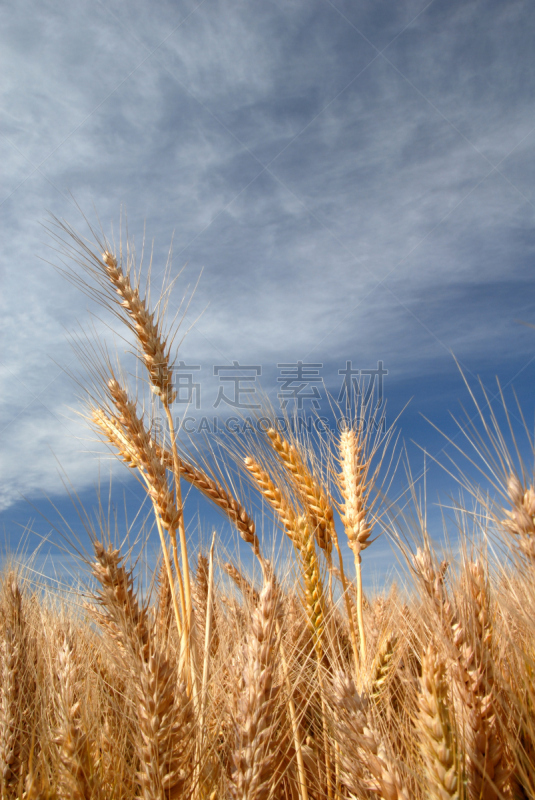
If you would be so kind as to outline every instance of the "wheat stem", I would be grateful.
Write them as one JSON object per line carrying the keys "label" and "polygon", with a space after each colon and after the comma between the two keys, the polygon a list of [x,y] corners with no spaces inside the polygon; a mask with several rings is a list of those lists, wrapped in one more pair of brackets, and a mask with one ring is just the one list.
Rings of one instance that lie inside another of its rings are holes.
{"label": "wheat stem", "polygon": [[216,533],[214,530],[209,555],[208,588],[204,643],[204,655],[201,696],[201,701],[199,718],[200,720],[199,725],[202,737],[204,733],[204,718],[207,694],[209,674],[213,612],[214,574],[214,549]]}
{"label": "wheat stem", "polygon": [[360,640],[360,648],[362,663],[365,664],[367,656],[366,645],[366,640],[363,613],[363,595],[362,578],[361,563],[362,561],[360,553],[355,553],[356,582],[357,584],[357,616]]}

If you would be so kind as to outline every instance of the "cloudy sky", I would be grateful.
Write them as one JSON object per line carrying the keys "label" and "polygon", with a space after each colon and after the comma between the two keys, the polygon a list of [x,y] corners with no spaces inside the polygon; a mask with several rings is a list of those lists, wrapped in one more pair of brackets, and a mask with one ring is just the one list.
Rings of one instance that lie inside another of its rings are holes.
{"label": "cloudy sky", "polygon": [[[201,415],[227,417],[234,409],[223,401],[214,410],[223,376],[237,373],[213,369],[238,363],[262,370],[258,382],[278,407],[283,364],[315,364],[320,413],[328,413],[327,391],[337,398],[347,361],[356,369],[386,368],[384,387],[389,421],[411,400],[399,423],[402,438],[438,455],[445,443],[420,414],[451,433],[455,430],[448,415],[468,399],[454,356],[472,383],[479,375],[492,396],[497,375],[507,392],[514,386],[532,419],[535,332],[521,322],[534,322],[535,66],[533,39],[535,8],[528,2],[405,0],[398,2],[187,0],[173,2],[74,0],[21,0],[0,8],[1,110],[1,333],[2,525],[13,547],[21,530],[52,500],[68,517],[65,482],[88,502],[104,469],[94,452],[100,449],[76,412],[80,410],[79,389],[65,372],[77,368],[68,335],[89,324],[92,303],[52,267],[60,261],[46,228],[51,213],[88,236],[82,214],[118,235],[121,212],[139,249],[144,235],[153,247],[153,283],[161,279],[173,240],[172,274],[180,273],[170,305],[171,313],[201,277],[182,329],[191,328],[179,354],[185,364],[199,366],[194,378],[201,386]],[[114,486],[128,493],[132,478],[119,468]],[[112,341],[105,319],[94,324],[102,340]],[[422,466],[421,451],[414,445],[415,472]]]}

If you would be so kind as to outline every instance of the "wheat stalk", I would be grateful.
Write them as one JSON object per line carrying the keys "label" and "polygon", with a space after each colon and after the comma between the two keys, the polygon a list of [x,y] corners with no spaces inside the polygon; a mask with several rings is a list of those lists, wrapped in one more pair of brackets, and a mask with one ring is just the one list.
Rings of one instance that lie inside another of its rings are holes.
{"label": "wheat stalk", "polygon": [[[253,458],[245,457],[245,465],[255,483],[277,514],[284,526],[286,532],[300,556],[305,593],[305,600],[308,622],[312,636],[316,655],[322,707],[325,703],[321,674],[321,664],[324,654],[322,641],[325,627],[325,598],[313,535],[308,515],[297,515],[269,476]],[[330,758],[325,716],[323,715],[323,732],[325,744],[324,756],[326,765],[328,798],[332,797]],[[300,783],[303,787],[302,767],[300,764]]]}
{"label": "wheat stalk", "polygon": [[321,658],[321,640],[324,630],[325,608],[324,593],[322,584],[319,564],[315,548],[313,535],[308,517],[302,514],[297,515],[267,473],[259,464],[250,457],[245,457],[245,466],[263,495],[278,515],[284,527],[286,532],[300,556],[305,589],[305,597],[309,622],[314,639],[315,645]]}
{"label": "wheat stalk", "polygon": [[92,569],[101,586],[96,596],[100,605],[104,607],[108,624],[104,628],[120,646],[123,664],[130,672],[136,700],[139,734],[136,744],[140,765],[138,776],[144,800],[164,800],[181,797],[191,777],[185,767],[191,753],[194,719],[185,684],[178,682],[176,669],[172,666],[164,652],[157,646],[146,608],[139,606],[134,592],[132,575],[120,563],[122,558],[118,550],[105,550],[100,542],[95,542],[96,563]]}
{"label": "wheat stalk", "polygon": [[[161,516],[162,525],[168,529],[172,545],[177,576],[179,572],[177,556],[176,529],[179,533],[183,575],[183,648],[189,668],[189,676],[196,696],[196,673],[190,643],[193,622],[189,568],[186,537],[182,509],[182,500],[180,482],[180,463],[178,457],[174,425],[170,407],[176,397],[176,393],[173,387],[173,376],[168,343],[159,320],[155,321],[155,313],[149,310],[146,298],[140,297],[139,286],[133,285],[131,278],[131,268],[124,272],[115,255],[107,248],[102,255],[102,262],[105,275],[109,280],[119,298],[119,304],[125,313],[127,324],[136,336],[141,348],[143,361],[148,371],[153,392],[161,398],[166,414],[172,448],[174,477],[174,506],[177,518]],[[167,483],[152,482],[149,471],[149,493],[159,513],[163,510],[167,512],[173,507],[169,502]],[[117,387],[109,387],[114,400],[113,389]]]}

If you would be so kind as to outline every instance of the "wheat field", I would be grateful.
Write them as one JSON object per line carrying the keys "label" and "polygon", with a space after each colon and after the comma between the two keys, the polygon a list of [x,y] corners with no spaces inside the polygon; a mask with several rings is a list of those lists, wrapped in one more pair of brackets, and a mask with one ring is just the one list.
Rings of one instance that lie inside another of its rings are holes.
{"label": "wheat field", "polygon": [[[150,593],[141,593],[127,552],[120,552],[105,521],[93,533],[87,572],[92,590],[75,609],[38,590],[23,568],[5,568],[0,591],[0,785],[2,798],[190,800],[309,800],[353,798],[360,800],[480,800],[535,798],[535,492],[533,470],[520,459],[521,448],[508,446],[492,407],[478,407],[485,435],[472,431],[470,441],[482,464],[481,488],[460,470],[457,478],[474,502],[458,509],[459,541],[448,556],[433,543],[414,484],[409,535],[402,535],[386,493],[395,464],[393,436],[349,424],[338,434],[325,434],[319,450],[302,436],[279,433],[274,424],[254,440],[225,443],[226,452],[248,491],[238,491],[226,465],[192,457],[176,433],[172,410],[176,326],[165,319],[169,286],[152,306],[131,246],[115,248],[97,231],[94,248],[63,222],[52,228],[68,277],[125,323],[152,392],[152,402],[144,402],[105,349],[81,354],[95,378],[86,391],[87,419],[95,432],[140,480],[150,503],[162,553]],[[216,538],[206,550],[192,547],[184,526],[183,495],[185,488],[202,493],[228,518],[255,559],[255,575],[219,557]],[[366,552],[380,533],[397,541],[408,579],[403,591],[393,585],[374,595],[363,592]],[[280,530],[293,549],[293,564],[282,571],[270,544],[269,525]],[[165,415],[167,431],[155,430],[152,415],[156,406]],[[249,501],[254,494],[267,512],[261,519]]]}

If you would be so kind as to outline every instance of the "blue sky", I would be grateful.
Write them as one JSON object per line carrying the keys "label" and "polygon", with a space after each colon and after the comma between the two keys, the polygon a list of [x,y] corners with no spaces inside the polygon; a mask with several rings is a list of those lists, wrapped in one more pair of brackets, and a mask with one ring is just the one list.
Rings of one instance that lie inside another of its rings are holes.
{"label": "blue sky", "polygon": [[[493,395],[496,375],[509,392],[514,385],[531,421],[535,332],[519,322],[534,322],[535,64],[532,43],[535,9],[529,2],[348,2],[325,0],[266,2],[71,2],[23,0],[0,9],[2,89],[0,146],[3,171],[0,193],[2,294],[1,336],[2,524],[12,546],[29,520],[43,534],[48,528],[22,496],[46,514],[49,497],[75,525],[63,479],[90,505],[98,479],[109,472],[110,460],[79,417],[79,389],[65,373],[76,366],[67,335],[89,324],[92,303],[47,263],[59,261],[44,226],[50,212],[86,233],[76,202],[92,222],[97,212],[105,232],[118,231],[121,207],[138,248],[144,235],[154,247],[153,284],[158,285],[173,240],[172,273],[181,272],[169,307],[172,313],[203,272],[182,329],[190,329],[178,357],[201,368],[202,414],[211,417],[220,384],[212,368],[237,363],[262,367],[261,384],[276,406],[281,363],[321,363],[321,411],[329,412],[325,389],[337,396],[346,361],[360,369],[387,368],[384,387],[389,422],[411,400],[398,425],[419,472],[423,462],[418,445],[436,456],[445,444],[421,414],[451,434],[456,429],[447,414],[470,402],[452,353],[473,383],[478,375]],[[137,501],[128,472],[113,466],[114,490]],[[379,571],[394,562],[387,546],[367,550]],[[428,483],[430,504],[447,481],[432,469]],[[104,320],[96,323],[99,338],[113,344]],[[221,418],[233,412],[221,404]]]}

